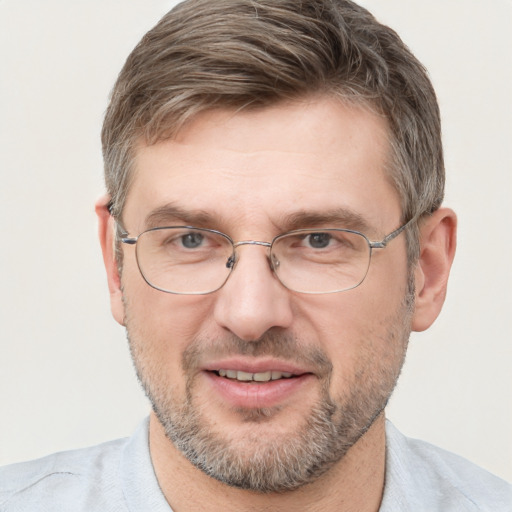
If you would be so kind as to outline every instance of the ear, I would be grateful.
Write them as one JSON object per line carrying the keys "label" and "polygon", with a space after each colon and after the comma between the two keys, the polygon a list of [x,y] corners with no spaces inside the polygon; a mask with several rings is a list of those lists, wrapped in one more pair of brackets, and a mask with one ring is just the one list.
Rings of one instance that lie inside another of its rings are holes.
{"label": "ear", "polygon": [[420,228],[420,254],[415,273],[416,294],[415,301],[415,309],[412,324],[413,331],[422,331],[430,327],[439,314],[443,305],[446,296],[448,277],[455,253],[456,243],[456,231],[457,221],[455,213],[449,208],[440,208],[424,221]]}
{"label": "ear", "polygon": [[99,223],[98,228],[104,263],[107,275],[108,285],[110,294],[111,310],[115,319],[119,324],[124,325],[124,307],[121,286],[121,279],[115,254],[115,222],[109,211],[108,206],[110,199],[109,195],[105,195],[96,202],[95,209]]}

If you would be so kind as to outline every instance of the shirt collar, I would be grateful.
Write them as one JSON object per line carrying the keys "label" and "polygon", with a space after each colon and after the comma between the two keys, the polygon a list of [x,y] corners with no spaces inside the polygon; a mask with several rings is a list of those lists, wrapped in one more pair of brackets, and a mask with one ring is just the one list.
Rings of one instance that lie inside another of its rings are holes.
{"label": "shirt collar", "polygon": [[122,490],[128,510],[132,512],[172,512],[172,510],[159,486],[150,456],[149,441],[149,418],[146,418],[140,425],[125,447],[120,462],[120,473]]}

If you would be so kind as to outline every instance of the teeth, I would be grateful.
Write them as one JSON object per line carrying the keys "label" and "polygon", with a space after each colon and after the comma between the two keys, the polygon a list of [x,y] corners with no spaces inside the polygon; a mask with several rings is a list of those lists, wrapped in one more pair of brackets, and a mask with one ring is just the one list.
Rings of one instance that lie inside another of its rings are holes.
{"label": "teeth", "polygon": [[241,371],[238,371],[236,376],[237,380],[244,381],[249,381],[253,380],[253,374]]}
{"label": "teeth", "polygon": [[272,380],[276,380],[282,378],[289,378],[293,375],[291,373],[285,372],[272,371],[271,374],[271,376]]}
{"label": "teeth", "polygon": [[250,381],[263,382],[267,382],[271,380],[277,380],[283,378],[288,378],[292,377],[292,373],[286,372],[275,371],[271,371],[255,373],[250,373],[242,371],[220,369],[218,372],[221,377],[226,377],[230,379],[235,379],[239,381],[246,382]]}
{"label": "teeth", "polygon": [[268,372],[257,373],[253,374],[253,380],[259,382],[265,382],[270,381],[272,376],[272,372],[270,371],[266,371]]}

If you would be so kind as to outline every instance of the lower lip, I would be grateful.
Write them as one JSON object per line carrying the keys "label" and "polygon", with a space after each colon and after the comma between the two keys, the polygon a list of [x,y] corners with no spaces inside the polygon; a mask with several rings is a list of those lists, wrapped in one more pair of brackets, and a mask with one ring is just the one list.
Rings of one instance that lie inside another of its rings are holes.
{"label": "lower lip", "polygon": [[221,377],[213,372],[205,371],[204,373],[215,392],[234,407],[247,408],[265,408],[283,405],[285,401],[297,393],[314,378],[312,374],[306,374],[295,377],[265,382],[242,382],[224,377]]}

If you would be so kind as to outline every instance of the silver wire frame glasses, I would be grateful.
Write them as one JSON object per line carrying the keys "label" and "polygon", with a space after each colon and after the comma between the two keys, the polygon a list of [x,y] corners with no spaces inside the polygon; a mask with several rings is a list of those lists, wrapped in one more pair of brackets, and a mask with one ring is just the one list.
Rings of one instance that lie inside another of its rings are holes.
{"label": "silver wire frame glasses", "polygon": [[238,260],[238,247],[245,245],[265,246],[269,251],[269,263],[272,270],[281,283],[291,291],[309,294],[321,294],[341,292],[352,289],[360,285],[367,276],[373,249],[383,249],[415,219],[411,219],[379,241],[371,241],[362,233],[348,229],[324,228],[295,230],[278,235],[270,242],[250,240],[235,242],[227,235],[219,231],[189,226],[158,227],[146,230],[136,237],[129,237],[127,232],[118,224],[122,244],[136,245],[136,260],[142,276],[151,287],[164,292],[176,294],[199,295],[215,292],[223,286],[235,268]]}

